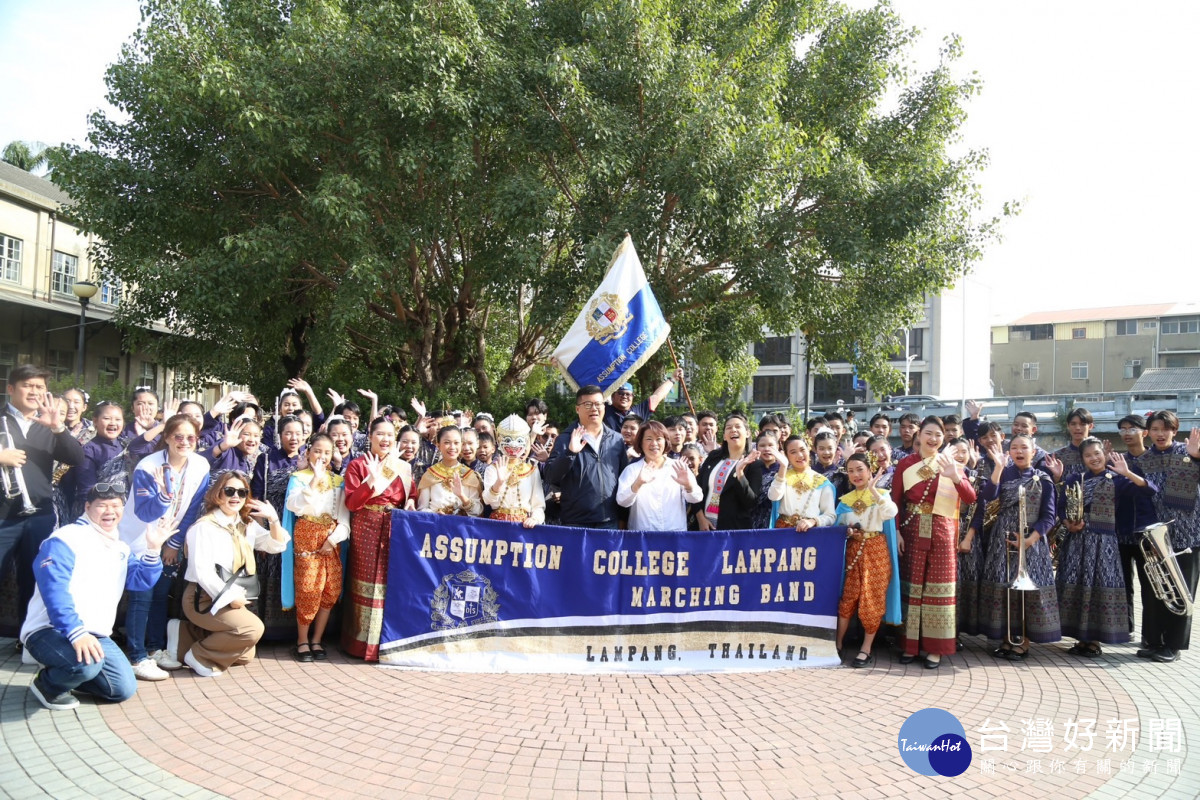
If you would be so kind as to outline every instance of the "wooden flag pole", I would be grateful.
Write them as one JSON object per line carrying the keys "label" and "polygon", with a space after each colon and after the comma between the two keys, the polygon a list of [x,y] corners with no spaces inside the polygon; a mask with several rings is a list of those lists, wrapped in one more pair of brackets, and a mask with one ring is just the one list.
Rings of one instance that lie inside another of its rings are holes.
{"label": "wooden flag pole", "polygon": [[667,342],[676,370],[680,372],[680,384],[683,389],[686,401],[693,418],[696,413],[690,397],[682,371],[674,350],[672,343],[668,335]]}

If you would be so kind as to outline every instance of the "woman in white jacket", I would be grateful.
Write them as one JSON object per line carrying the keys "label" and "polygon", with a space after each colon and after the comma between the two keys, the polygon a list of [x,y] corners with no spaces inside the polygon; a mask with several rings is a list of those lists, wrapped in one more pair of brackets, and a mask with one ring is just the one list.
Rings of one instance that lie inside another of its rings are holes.
{"label": "woman in white jacket", "polygon": [[267,502],[250,498],[250,480],[245,474],[231,470],[216,478],[205,496],[202,514],[187,532],[187,587],[181,601],[187,624],[181,626],[179,651],[186,653],[182,660],[201,677],[216,677],[232,665],[248,663],[254,657],[256,645],[264,631],[263,622],[247,606],[253,600],[236,580],[239,575],[255,575],[254,549],[269,553],[282,553],[290,539],[273,507]]}

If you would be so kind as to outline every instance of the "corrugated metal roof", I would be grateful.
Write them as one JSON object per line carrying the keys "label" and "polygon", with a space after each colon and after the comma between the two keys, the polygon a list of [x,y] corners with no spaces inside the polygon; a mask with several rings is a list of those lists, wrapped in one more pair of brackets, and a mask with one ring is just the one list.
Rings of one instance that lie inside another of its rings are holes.
{"label": "corrugated metal roof", "polygon": [[1195,390],[1200,390],[1200,367],[1192,368],[1153,368],[1145,370],[1129,391],[1135,393],[1148,394]]}
{"label": "corrugated metal roof", "polygon": [[0,161],[0,182],[7,182],[49,201],[63,205],[71,203],[71,197],[50,181],[27,172],[5,162]]}
{"label": "corrugated metal roof", "polygon": [[[1004,324],[1011,325],[1030,325],[1155,317],[1176,313],[1188,313],[1187,309],[1195,304],[1164,303],[1077,309],[1044,311],[1034,312]],[[1176,311],[1176,307],[1183,307],[1183,311]]]}

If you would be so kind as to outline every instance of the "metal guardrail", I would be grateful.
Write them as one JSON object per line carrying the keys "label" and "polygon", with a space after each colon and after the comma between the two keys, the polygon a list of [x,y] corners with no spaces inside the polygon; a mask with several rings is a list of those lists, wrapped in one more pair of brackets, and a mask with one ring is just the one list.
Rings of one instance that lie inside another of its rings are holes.
{"label": "metal guardrail", "polygon": [[[1039,432],[1052,433],[1061,431],[1061,422],[1072,408],[1084,407],[1094,416],[1096,432],[1116,432],[1118,420],[1130,414],[1144,415],[1159,410],[1171,410],[1179,416],[1182,431],[1200,425],[1200,391],[1160,394],[1136,394],[1129,392],[980,398],[972,398],[982,406],[981,417],[1006,426],[1020,412],[1033,412],[1038,418]],[[889,403],[885,401],[866,404],[852,404],[815,406],[809,411],[812,416],[829,410],[854,411],[861,427],[865,427],[872,416],[882,411],[894,420],[903,414],[911,412],[923,417],[929,415],[945,416],[954,412],[966,418],[965,399],[945,399],[935,402],[913,403]],[[764,413],[772,409],[765,406],[760,409]]]}

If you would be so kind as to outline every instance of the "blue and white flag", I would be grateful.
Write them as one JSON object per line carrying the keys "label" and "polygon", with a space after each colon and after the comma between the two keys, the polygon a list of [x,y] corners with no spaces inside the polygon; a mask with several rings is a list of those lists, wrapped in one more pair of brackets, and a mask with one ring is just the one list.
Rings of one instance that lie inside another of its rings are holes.
{"label": "blue and white flag", "polygon": [[670,329],[652,292],[630,237],[626,236],[613,257],[605,277],[552,355],[572,389],[591,384],[600,386],[606,399],[653,355],[667,339]]}

